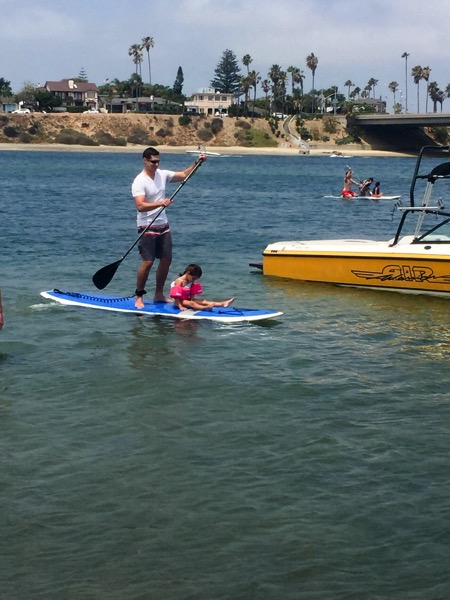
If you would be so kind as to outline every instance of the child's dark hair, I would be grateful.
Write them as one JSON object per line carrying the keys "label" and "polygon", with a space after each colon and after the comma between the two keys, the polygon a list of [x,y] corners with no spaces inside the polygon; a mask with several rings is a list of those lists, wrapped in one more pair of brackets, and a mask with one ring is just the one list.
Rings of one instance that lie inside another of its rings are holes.
{"label": "child's dark hair", "polygon": [[180,273],[180,277],[181,276],[185,274],[188,274],[195,277],[200,278],[202,275],[202,270],[200,266],[194,263],[192,263],[187,266],[183,273]]}

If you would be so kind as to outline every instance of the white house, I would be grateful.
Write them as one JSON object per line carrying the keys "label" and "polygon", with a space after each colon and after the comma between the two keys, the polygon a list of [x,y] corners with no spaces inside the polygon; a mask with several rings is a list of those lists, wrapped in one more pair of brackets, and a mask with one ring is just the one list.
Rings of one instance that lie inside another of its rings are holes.
{"label": "white house", "polygon": [[233,94],[229,93],[223,93],[217,90],[210,88],[200,89],[200,90],[192,95],[192,100],[185,102],[185,113],[190,114],[214,115],[218,116],[223,115],[227,115],[229,107],[233,104]]}

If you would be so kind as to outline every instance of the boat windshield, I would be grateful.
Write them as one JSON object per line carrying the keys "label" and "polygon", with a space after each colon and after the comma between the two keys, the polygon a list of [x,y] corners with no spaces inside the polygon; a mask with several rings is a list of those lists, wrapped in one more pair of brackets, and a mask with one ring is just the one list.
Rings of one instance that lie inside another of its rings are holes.
{"label": "boat windshield", "polygon": [[[435,219],[436,217],[434,215],[434,222],[432,227],[429,226],[433,224],[429,221],[427,230],[415,239],[413,243],[450,243],[450,217],[441,222],[436,225]],[[428,217],[432,217],[432,215],[427,215]]]}

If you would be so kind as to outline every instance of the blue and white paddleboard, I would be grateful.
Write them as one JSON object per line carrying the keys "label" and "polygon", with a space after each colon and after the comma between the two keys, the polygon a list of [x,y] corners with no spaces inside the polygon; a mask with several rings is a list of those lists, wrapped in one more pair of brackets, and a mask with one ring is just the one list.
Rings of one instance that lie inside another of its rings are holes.
{"label": "blue and white paddleboard", "polygon": [[222,307],[199,311],[190,310],[182,311],[170,303],[158,302],[160,303],[146,302],[144,309],[135,309],[135,297],[122,297],[63,291],[53,289],[53,290],[41,292],[41,296],[61,304],[66,305],[110,311],[171,318],[178,319],[197,319],[210,320],[223,323],[251,322],[277,318],[284,313],[278,311],[237,308],[230,306],[226,308]]}

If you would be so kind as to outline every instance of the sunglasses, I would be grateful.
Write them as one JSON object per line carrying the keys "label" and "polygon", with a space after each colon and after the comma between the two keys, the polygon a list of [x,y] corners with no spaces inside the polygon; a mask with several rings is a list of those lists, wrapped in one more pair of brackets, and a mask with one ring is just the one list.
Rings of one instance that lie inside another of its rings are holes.
{"label": "sunglasses", "polygon": [[149,162],[153,164],[159,164],[160,162],[160,160],[158,159],[156,160],[147,160],[147,162]]}

